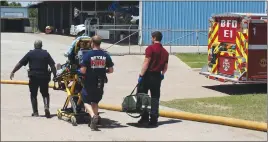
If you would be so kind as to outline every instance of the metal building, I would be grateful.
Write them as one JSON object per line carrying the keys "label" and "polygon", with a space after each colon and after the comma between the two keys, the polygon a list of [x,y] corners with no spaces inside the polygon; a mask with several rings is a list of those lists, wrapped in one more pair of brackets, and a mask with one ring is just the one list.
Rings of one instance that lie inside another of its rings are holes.
{"label": "metal building", "polygon": [[250,1],[142,1],[140,5],[140,12],[141,18],[140,23],[140,27],[142,30],[141,39],[143,45],[151,44],[151,39],[150,35],[153,30],[159,30],[163,32],[163,43],[166,45],[186,46],[191,45],[207,45],[208,20],[212,14],[224,13],[228,12],[249,13],[266,13],[265,8],[265,0],[259,1],[255,1]]}
{"label": "metal building", "polygon": [[[109,7],[112,3],[112,1],[43,1],[45,2],[40,2],[36,4],[31,5],[27,8],[38,8],[38,29],[42,32],[44,32],[46,26],[51,26],[55,28],[58,32],[62,33],[63,30],[65,34],[69,35],[71,25],[73,24],[76,25],[80,24],[84,24],[86,19],[84,14],[79,14],[79,16],[75,17],[74,14],[74,10],[76,7],[79,11],[104,12],[109,12],[108,9]],[[133,1],[127,2],[129,1],[122,2],[120,1],[121,4],[127,3],[131,4],[138,3],[138,1]]]}
{"label": "metal building", "polygon": [[28,9],[25,7],[8,7],[2,6],[0,7],[1,11],[1,32],[24,32],[25,27],[27,27],[30,25],[29,20],[28,13]]}
{"label": "metal building", "polygon": [[[188,1],[120,1],[120,4],[125,3],[139,3],[139,27],[140,31],[138,36],[140,45],[147,45],[151,43],[151,31],[160,30],[164,34],[163,41],[164,46],[165,45],[184,46],[207,45],[208,18],[214,14],[230,12],[247,13],[265,13],[265,0],[254,0],[240,1],[236,0],[230,1],[223,0],[207,1],[198,1],[190,0]],[[53,26],[61,35],[64,30],[64,34],[69,35],[71,24],[80,24],[84,23],[85,19],[83,15],[76,17],[74,15],[74,8],[78,8],[79,10],[90,11],[108,11],[108,7],[111,5],[112,1],[44,1],[46,2],[41,2],[35,5],[32,5],[28,8],[38,8],[38,27],[41,32],[44,32],[46,26]],[[128,34],[131,32],[125,32]]]}

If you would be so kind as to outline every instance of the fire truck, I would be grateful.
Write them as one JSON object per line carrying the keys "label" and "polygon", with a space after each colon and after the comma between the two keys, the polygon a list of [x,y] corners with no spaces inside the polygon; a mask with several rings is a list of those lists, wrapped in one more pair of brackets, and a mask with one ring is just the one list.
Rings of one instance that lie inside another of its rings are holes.
{"label": "fire truck", "polygon": [[212,16],[209,20],[208,47],[208,61],[206,65],[202,68],[199,74],[203,75],[209,79],[216,80],[222,82],[245,83],[267,83],[267,14],[249,13],[224,13]]}

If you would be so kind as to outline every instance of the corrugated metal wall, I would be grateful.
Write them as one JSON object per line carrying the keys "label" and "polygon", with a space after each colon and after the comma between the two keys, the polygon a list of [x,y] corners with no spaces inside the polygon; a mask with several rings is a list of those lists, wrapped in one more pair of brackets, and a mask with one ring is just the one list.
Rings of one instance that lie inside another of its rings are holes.
{"label": "corrugated metal wall", "polygon": [[[151,43],[151,32],[155,30],[167,30],[162,32],[164,37],[162,43],[166,45],[178,45],[182,46],[195,45],[207,45],[207,40],[208,20],[211,15],[219,13],[232,12],[258,13],[265,13],[265,1],[142,1],[142,30],[143,28],[142,37],[142,44],[147,45]],[[197,35],[193,30],[201,30]],[[197,40],[197,36],[198,38],[198,43]]]}

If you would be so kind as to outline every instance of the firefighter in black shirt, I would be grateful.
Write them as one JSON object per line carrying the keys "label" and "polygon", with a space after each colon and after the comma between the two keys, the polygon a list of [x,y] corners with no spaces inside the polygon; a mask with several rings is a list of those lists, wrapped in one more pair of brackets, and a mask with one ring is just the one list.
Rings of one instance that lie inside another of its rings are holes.
{"label": "firefighter in black shirt", "polygon": [[[29,85],[31,100],[32,107],[33,111],[32,116],[39,116],[38,110],[37,99],[38,88],[40,87],[40,91],[43,97],[45,113],[46,118],[50,118],[49,104],[50,100],[48,89],[49,89],[49,84],[51,77],[51,71],[52,71],[55,78],[56,74],[55,62],[47,51],[42,49],[42,41],[37,39],[34,43],[34,50],[30,50],[19,62],[15,67],[11,73],[10,77],[11,81],[16,71],[18,71],[22,66],[26,66],[29,62],[28,78],[29,76]],[[51,70],[50,72],[48,69],[48,65],[50,66]]]}

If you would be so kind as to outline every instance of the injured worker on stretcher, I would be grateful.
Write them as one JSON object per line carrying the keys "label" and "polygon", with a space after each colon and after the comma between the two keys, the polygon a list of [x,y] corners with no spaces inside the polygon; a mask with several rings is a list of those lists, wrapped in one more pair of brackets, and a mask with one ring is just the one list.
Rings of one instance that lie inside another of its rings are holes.
{"label": "injured worker on stretcher", "polygon": [[[68,58],[68,60],[66,64],[75,64],[77,67],[75,68],[79,68],[78,67],[82,58],[83,51],[85,52],[89,50],[91,50],[91,38],[88,36],[80,36],[74,40],[66,53],[64,53],[64,56]],[[58,64],[57,65],[57,75],[59,75],[66,71],[66,66]]]}
{"label": "injured worker on stretcher", "polygon": [[[84,53],[89,52],[87,51],[92,50],[91,45],[91,38],[88,36],[80,36],[74,40],[68,50],[64,55],[66,58],[67,56],[67,62],[64,64],[57,64],[57,81],[59,86],[58,89],[63,90],[65,89],[65,86],[61,78],[70,76],[70,74],[77,74],[80,67],[80,64]],[[71,86],[73,82],[71,80],[68,85],[69,86]]]}

